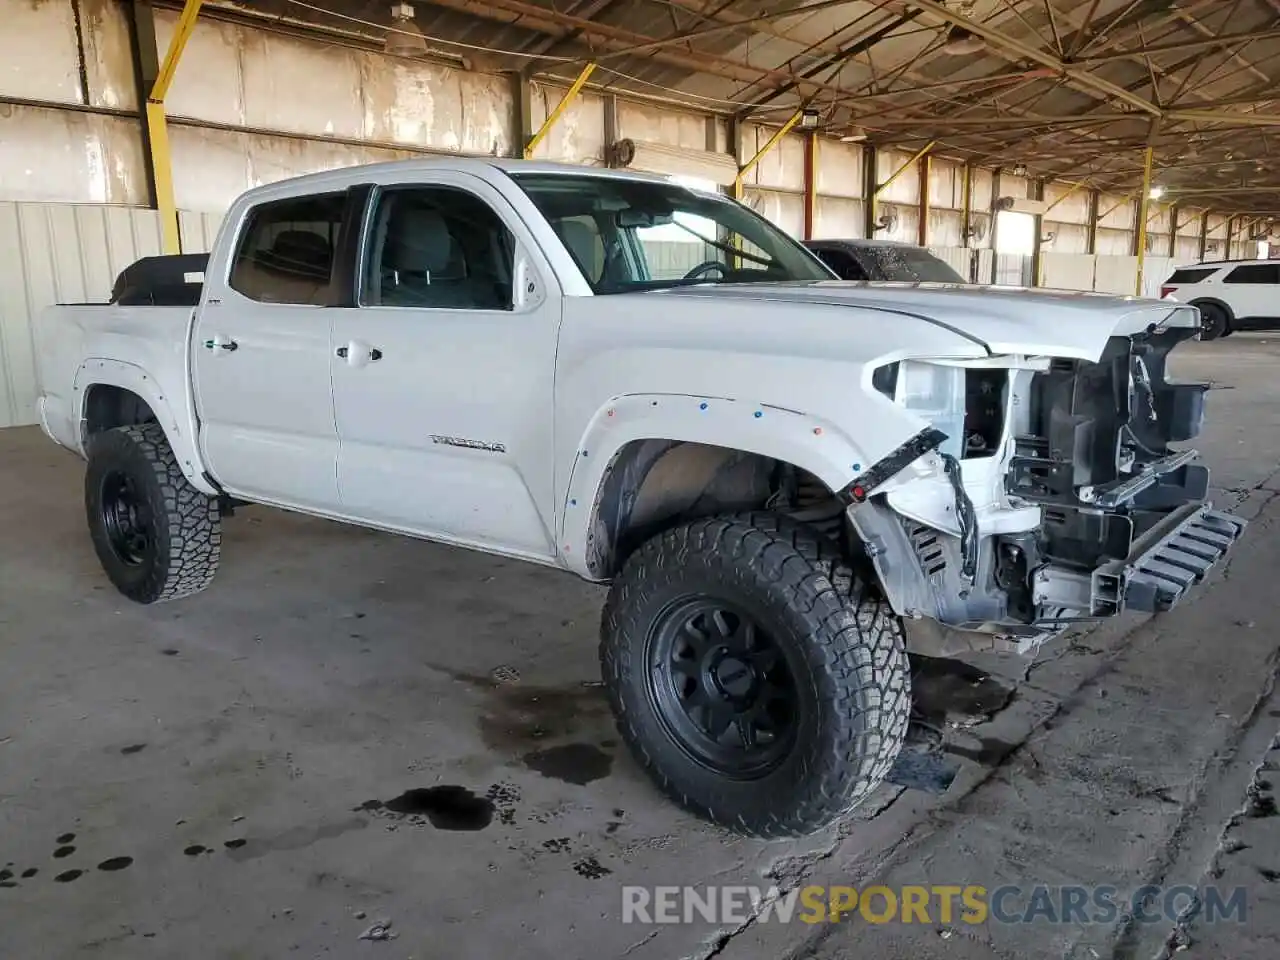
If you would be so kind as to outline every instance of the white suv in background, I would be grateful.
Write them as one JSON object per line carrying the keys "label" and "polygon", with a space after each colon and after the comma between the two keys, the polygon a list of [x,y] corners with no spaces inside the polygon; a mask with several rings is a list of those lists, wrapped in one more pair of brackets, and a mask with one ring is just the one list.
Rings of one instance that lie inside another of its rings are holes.
{"label": "white suv in background", "polygon": [[1202,339],[1210,340],[1242,330],[1280,329],[1280,260],[1239,260],[1204,263],[1178,268],[1161,287],[1161,297],[1191,304],[1200,308],[1202,319]]}

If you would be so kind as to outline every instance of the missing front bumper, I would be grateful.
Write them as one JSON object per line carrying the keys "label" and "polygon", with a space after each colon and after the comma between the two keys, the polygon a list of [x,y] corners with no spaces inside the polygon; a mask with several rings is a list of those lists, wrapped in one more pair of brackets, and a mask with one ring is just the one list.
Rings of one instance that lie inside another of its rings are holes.
{"label": "missing front bumper", "polygon": [[1094,616],[1108,616],[1125,609],[1151,613],[1166,611],[1175,606],[1195,584],[1202,582],[1212,568],[1222,561],[1243,533],[1247,522],[1224,512],[1214,511],[1208,503],[1190,505],[1177,511],[1135,541],[1127,559],[1107,562],[1095,570],[1091,578],[1091,604]]}

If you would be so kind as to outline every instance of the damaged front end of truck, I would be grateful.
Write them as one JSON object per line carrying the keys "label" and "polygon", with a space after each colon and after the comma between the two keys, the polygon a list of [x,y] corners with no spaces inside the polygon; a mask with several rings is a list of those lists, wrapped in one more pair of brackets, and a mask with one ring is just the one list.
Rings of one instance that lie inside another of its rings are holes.
{"label": "damaged front end of truck", "polygon": [[1156,613],[1171,609],[1224,557],[1243,532],[1245,522],[1213,508],[1207,500],[1209,472],[1194,449],[1180,447],[1200,433],[1208,384],[1171,382],[1166,373],[1169,353],[1198,332],[1197,318],[1176,307],[1165,319],[1107,338],[1101,353],[1092,359],[1008,353],[978,360],[902,361],[876,369],[872,386],[931,425],[908,443],[906,462],[857,478],[846,490],[850,518],[891,605],[908,623],[913,648],[925,653],[1001,648],[1026,654],[1071,625],[1099,620],[1129,610]]}

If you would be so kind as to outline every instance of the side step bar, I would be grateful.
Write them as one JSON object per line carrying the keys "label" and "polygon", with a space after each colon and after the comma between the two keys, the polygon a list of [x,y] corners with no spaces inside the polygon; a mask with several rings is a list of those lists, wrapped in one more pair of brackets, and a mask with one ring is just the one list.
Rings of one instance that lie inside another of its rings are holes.
{"label": "side step bar", "polygon": [[1103,565],[1093,573],[1093,599],[1096,615],[1126,609],[1154,613],[1171,609],[1225,557],[1243,533],[1247,522],[1224,512],[1212,510],[1212,504],[1198,504],[1177,512],[1136,541],[1128,558]]}

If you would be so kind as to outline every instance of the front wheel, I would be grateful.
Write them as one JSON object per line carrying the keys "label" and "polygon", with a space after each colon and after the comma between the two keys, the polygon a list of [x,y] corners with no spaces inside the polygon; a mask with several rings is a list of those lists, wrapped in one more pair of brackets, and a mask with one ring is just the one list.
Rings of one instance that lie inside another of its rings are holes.
{"label": "front wheel", "polygon": [[901,747],[910,713],[909,672],[900,622],[888,607],[843,562],[836,547],[815,532],[771,513],[698,520],[655,537],[630,557],[612,587],[602,621],[601,657],[604,679],[622,736],[642,767],[664,792],[692,811],[741,833],[762,837],[804,836],[823,828],[850,810],[885,778]]}
{"label": "front wheel", "polygon": [[123,595],[144,604],[184,597],[202,590],[211,582],[217,567],[220,549],[220,517],[217,501],[192,487],[185,478],[159,424],[149,423],[108,430],[93,436],[89,442],[85,489],[87,519],[94,547],[107,576]]}

